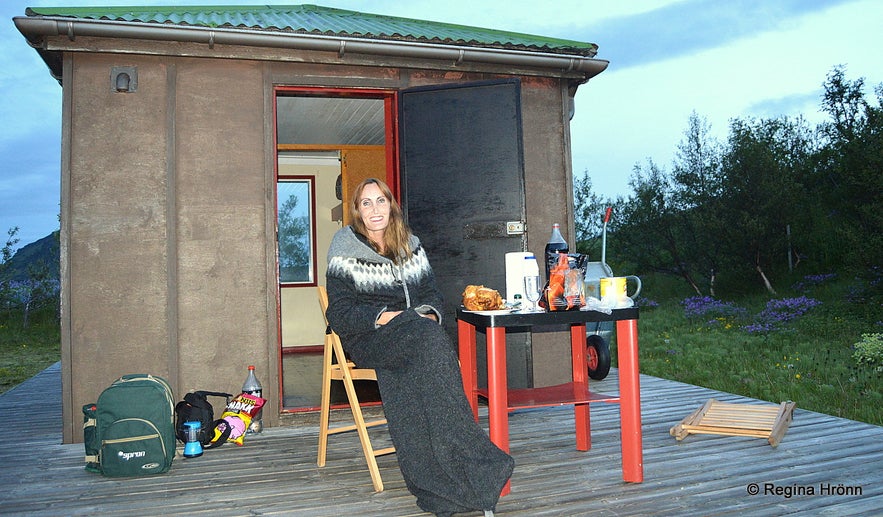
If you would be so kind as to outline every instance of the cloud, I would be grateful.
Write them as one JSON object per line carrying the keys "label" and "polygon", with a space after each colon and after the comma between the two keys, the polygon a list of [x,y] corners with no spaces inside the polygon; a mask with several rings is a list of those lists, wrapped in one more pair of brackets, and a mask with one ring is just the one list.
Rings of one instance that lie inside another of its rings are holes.
{"label": "cloud", "polygon": [[786,29],[799,18],[856,0],[784,0],[773,2],[766,0],[721,1],[717,0],[688,0],[634,15],[604,19],[579,30],[588,40],[600,44],[598,58],[611,60],[610,70],[613,71],[685,56],[706,50],[724,46],[740,39],[752,37],[765,32]]}
{"label": "cloud", "polygon": [[821,115],[818,111],[823,95],[823,91],[820,87],[818,90],[805,93],[797,93],[780,97],[763,99],[748,106],[745,111],[747,115],[760,118],[776,118],[785,114],[789,116],[793,116],[813,114]]}

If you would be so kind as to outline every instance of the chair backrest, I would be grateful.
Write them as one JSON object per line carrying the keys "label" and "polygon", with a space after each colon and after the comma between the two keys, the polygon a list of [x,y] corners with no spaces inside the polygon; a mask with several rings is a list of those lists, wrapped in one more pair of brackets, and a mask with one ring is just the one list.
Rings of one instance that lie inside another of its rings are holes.
{"label": "chair backrest", "polygon": [[326,325],[329,325],[326,313],[329,304],[328,299],[326,288],[324,286],[318,285],[317,288],[320,306],[323,316],[325,319]]}
{"label": "chair backrest", "polygon": [[[341,375],[348,377],[361,379],[376,380],[376,375],[373,369],[367,368],[358,368],[346,354],[339,337],[332,328],[329,322],[326,314],[329,303],[326,288],[323,286],[317,286],[319,302],[326,322],[326,333],[325,343],[326,355],[325,359],[330,366],[332,358],[332,353],[338,365],[346,365],[341,370]],[[355,399],[355,395],[351,398]]]}

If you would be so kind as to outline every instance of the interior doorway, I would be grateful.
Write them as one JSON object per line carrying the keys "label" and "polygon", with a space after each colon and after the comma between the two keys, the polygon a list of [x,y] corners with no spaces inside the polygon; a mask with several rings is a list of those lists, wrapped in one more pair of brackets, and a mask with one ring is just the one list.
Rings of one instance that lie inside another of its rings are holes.
{"label": "interior doorway", "polygon": [[[316,285],[324,285],[327,249],[335,232],[349,222],[349,196],[356,184],[366,177],[381,177],[389,182],[395,168],[392,121],[395,103],[394,92],[280,87],[276,91],[276,130],[277,138],[276,193],[277,273],[279,293],[279,344],[282,409],[287,412],[316,410],[320,404],[321,366],[325,327],[316,292]],[[359,388],[363,401],[379,401],[375,383],[365,383]],[[346,402],[342,388],[339,393],[332,391],[332,404]]]}

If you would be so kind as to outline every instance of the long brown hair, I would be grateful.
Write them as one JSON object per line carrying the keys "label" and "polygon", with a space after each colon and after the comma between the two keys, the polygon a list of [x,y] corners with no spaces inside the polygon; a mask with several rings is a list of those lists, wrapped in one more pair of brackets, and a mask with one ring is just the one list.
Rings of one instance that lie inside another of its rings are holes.
{"label": "long brown hair", "polygon": [[390,205],[389,223],[384,233],[383,252],[380,251],[375,243],[368,239],[375,251],[396,262],[407,258],[412,252],[409,242],[411,232],[404,220],[402,210],[394,198],[390,189],[386,183],[379,179],[373,178],[367,178],[356,187],[351,201],[350,210],[352,225],[355,231],[367,238],[368,233],[359,210],[359,204],[363,191],[368,184],[376,184]]}

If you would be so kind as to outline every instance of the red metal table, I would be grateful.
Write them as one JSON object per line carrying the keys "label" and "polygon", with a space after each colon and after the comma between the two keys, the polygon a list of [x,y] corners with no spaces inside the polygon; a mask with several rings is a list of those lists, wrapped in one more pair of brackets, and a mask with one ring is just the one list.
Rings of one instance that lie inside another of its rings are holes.
{"label": "red metal table", "polygon": [[[567,405],[574,405],[577,450],[586,451],[591,447],[589,402],[620,402],[622,467],[624,481],[639,483],[643,481],[643,472],[637,322],[639,312],[637,308],[615,309],[610,315],[594,311],[565,311],[532,313],[472,312],[459,309],[457,313],[458,325],[459,357],[465,392],[477,421],[479,395],[488,399],[489,431],[491,440],[505,451],[509,452],[508,412],[524,408]],[[548,387],[509,390],[507,386],[506,361],[506,329],[525,331],[540,325],[566,325],[570,326],[572,361],[572,382]],[[615,321],[619,375],[619,396],[610,396],[589,391],[586,355],[586,322]],[[487,389],[479,389],[477,381],[476,334],[480,330],[485,332],[487,345]],[[508,494],[511,486],[507,483],[501,495]]]}

